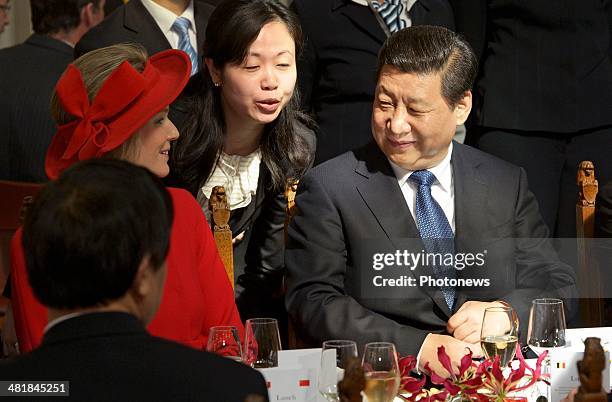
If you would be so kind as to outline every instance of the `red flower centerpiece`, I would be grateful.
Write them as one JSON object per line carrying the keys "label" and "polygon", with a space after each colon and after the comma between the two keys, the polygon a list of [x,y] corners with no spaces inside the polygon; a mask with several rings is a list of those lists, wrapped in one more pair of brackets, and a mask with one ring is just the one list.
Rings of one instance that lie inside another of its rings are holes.
{"label": "red flower centerpiece", "polygon": [[526,401],[526,398],[512,396],[515,394],[532,386],[539,381],[548,381],[547,377],[541,373],[542,362],[547,355],[547,351],[537,358],[535,370],[528,366],[520,350],[520,345],[516,346],[516,354],[519,364],[518,369],[509,369],[508,375],[504,376],[498,355],[494,360],[486,359],[479,364],[473,361],[471,351],[462,358],[457,372],[443,346],[439,346],[437,356],[439,361],[449,374],[447,379],[430,370],[429,363],[425,363],[425,369],[429,374],[430,379],[433,384],[442,386],[441,390],[434,389],[430,390],[423,389],[426,382],[426,375],[417,378],[412,376],[412,371],[416,366],[417,362],[415,356],[409,356],[399,359],[399,363],[401,378],[399,396],[402,400],[423,402],[444,401],[510,402]]}

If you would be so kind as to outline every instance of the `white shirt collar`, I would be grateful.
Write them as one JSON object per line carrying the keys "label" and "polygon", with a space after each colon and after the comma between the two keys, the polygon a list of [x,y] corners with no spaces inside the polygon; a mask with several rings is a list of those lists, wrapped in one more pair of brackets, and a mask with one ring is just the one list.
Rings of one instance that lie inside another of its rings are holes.
{"label": "white shirt collar", "polygon": [[184,12],[179,16],[164,7],[161,6],[152,0],[142,0],[142,3],[149,12],[165,35],[171,31],[172,26],[178,17],[183,17],[189,20],[191,23],[190,29],[197,33],[194,15],[194,9],[193,0],[190,1],[188,6]]}
{"label": "white shirt collar", "polygon": [[76,313],[71,313],[63,315],[49,322],[48,323],[45,327],[43,331],[43,333],[45,333],[53,327],[62,322],[70,319],[73,318],[87,314],[91,313],[89,312],[74,312]]}
{"label": "white shirt collar", "polygon": [[[448,148],[447,154],[443,160],[437,165],[427,170],[434,174],[442,190],[446,192],[451,192],[452,178],[451,159],[453,147],[452,140]],[[401,185],[406,182],[408,178],[414,171],[408,170],[403,168],[389,160],[391,166],[400,184]]]}

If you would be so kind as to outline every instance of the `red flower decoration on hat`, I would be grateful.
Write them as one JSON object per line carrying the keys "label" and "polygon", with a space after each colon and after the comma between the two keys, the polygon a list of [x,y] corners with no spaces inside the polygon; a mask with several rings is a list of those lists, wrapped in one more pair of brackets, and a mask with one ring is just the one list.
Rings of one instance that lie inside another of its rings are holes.
{"label": "red flower decoration on hat", "polygon": [[91,104],[80,72],[76,67],[70,65],[62,78],[58,83],[56,91],[61,104],[65,111],[77,119],[58,128],[58,134],[67,140],[67,146],[61,157],[62,160],[81,160],[97,157],[110,150],[105,147],[110,137],[107,123],[140,95],[146,87],[144,78],[127,62],[123,62],[106,80]]}

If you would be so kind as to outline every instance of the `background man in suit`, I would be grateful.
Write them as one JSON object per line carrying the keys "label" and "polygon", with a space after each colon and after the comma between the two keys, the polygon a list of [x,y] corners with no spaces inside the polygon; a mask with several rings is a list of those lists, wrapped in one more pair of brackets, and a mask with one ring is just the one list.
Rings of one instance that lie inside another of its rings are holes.
{"label": "background man in suit", "polygon": [[10,21],[9,18],[10,4],[10,0],[0,0],[0,33],[2,33],[7,25],[8,25]]}
{"label": "background man in suit", "polygon": [[202,67],[198,56],[204,41],[206,26],[210,15],[214,7],[202,0],[132,0],[112,13],[106,20],[87,35],[77,44],[75,51],[77,57],[91,50],[123,42],[134,42],[142,44],[150,55],[172,48],[186,51],[191,58],[194,72]]}
{"label": "background man in suit", "polygon": [[267,400],[267,390],[262,376],[246,366],[215,355],[199,351],[149,335],[143,326],[152,319],[160,304],[166,273],[166,264],[173,213],[171,199],[162,182],[147,170],[124,161],[98,159],[75,165],[44,189],[29,212],[24,226],[23,239],[29,279],[36,297],[49,308],[49,322],[41,346],[29,354],[0,363],[0,378],[7,380],[70,380],[70,397],[74,400],[125,401],[145,400],[218,401],[244,401],[248,394],[259,394]]}
{"label": "background man in suit", "polygon": [[[456,126],[466,121],[471,108],[471,87],[477,70],[475,57],[466,42],[457,35],[442,27],[420,26],[401,30],[387,39],[380,53],[371,125],[374,141],[360,149],[346,153],[312,169],[300,183],[296,200],[298,213],[291,221],[286,257],[288,284],[286,303],[290,314],[310,341],[329,339],[354,339],[361,344],[374,341],[390,341],[395,343],[400,354],[420,354],[419,367],[429,362],[436,371],[441,370],[436,357],[437,346],[443,345],[456,364],[469,347],[477,356],[483,310],[488,306],[513,305],[525,327],[531,299],[544,295],[571,296],[576,292],[573,271],[558,261],[533,196],[528,190],[524,170],[452,140]],[[379,271],[373,261],[374,253],[391,252],[405,250],[410,254],[456,255],[456,264],[416,263],[411,268],[393,261]],[[461,270],[458,256],[482,254],[484,265],[472,264]],[[399,285],[379,286],[383,279],[400,279]],[[434,284],[420,282],[422,278],[434,278]]]}
{"label": "background man in suit", "polygon": [[[413,25],[438,25],[453,29],[454,25],[452,10],[448,0],[386,0],[373,3],[384,3],[378,11],[369,7],[366,0],[295,0],[292,4],[301,22],[305,37],[305,45],[298,69],[298,81],[303,109],[312,114],[318,124],[316,164],[368,143],[371,139],[370,126],[371,107],[375,86],[375,73],[378,53],[386,37],[386,31],[393,32],[401,27]],[[379,14],[388,16],[383,20]]]}
{"label": "background man in suit", "polygon": [[[480,69],[475,88],[475,109],[468,130],[467,141],[482,150],[524,168],[532,190],[537,198],[544,220],[555,237],[575,237],[576,171],[581,160],[593,161],[601,184],[612,180],[612,165],[609,160],[612,145],[612,2],[597,0],[569,1],[523,0],[451,0],[457,24],[457,31],[464,34],[479,58]],[[568,247],[564,251],[577,249]]]}
{"label": "background man in suit", "polygon": [[36,182],[47,180],[44,170],[44,158],[46,150],[55,131],[55,126],[51,118],[49,104],[52,91],[57,81],[67,66],[73,59],[73,47],[88,30],[103,20],[105,0],[30,0],[32,25],[34,32],[24,43],[0,51],[0,134],[0,179]]}

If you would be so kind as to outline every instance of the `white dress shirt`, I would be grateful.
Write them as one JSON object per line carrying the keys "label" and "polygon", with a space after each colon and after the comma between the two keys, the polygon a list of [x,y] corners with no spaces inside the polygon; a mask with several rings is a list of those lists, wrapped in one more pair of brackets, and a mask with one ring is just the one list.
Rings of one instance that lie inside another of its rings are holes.
{"label": "white dress shirt", "polygon": [[[454,189],[454,185],[451,162],[451,158],[453,146],[452,141],[448,148],[447,156],[436,166],[427,170],[435,175],[436,180],[431,187],[431,192],[432,196],[441,207],[454,233],[455,233]],[[398,181],[400,187],[413,218],[418,227],[415,214],[416,202],[417,184],[408,178],[414,171],[407,170],[389,161]]]}
{"label": "white dress shirt", "polygon": [[196,27],[194,15],[194,9],[193,0],[190,1],[188,6],[184,12],[180,16],[156,3],[154,0],[142,0],[142,4],[148,11],[156,22],[160,29],[167,39],[173,49],[178,49],[179,37],[178,33],[172,30],[172,26],[178,17],[183,17],[189,20],[191,24],[188,31],[191,43],[197,54],[200,51],[197,48]]}

